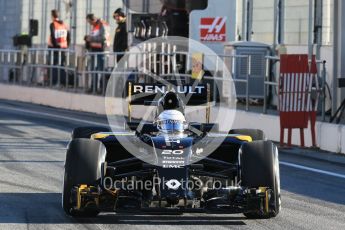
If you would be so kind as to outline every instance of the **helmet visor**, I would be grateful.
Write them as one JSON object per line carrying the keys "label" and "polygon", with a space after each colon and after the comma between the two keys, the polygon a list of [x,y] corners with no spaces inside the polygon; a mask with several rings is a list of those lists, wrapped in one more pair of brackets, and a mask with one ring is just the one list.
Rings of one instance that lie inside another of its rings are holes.
{"label": "helmet visor", "polygon": [[158,129],[161,131],[168,132],[180,132],[184,131],[185,123],[186,122],[175,120],[162,120],[157,122]]}

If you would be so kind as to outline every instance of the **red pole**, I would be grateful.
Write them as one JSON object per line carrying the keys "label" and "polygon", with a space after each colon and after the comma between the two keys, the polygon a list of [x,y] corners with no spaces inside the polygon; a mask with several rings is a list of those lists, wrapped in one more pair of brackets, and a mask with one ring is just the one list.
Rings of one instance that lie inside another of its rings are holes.
{"label": "red pole", "polygon": [[315,129],[316,121],[316,112],[311,112],[310,115],[311,129],[312,139],[312,143],[313,147],[317,147],[316,142],[316,133]]}
{"label": "red pole", "polygon": [[283,127],[281,125],[280,130],[280,146],[283,147],[284,145],[284,132],[285,134],[284,130],[285,131]]}
{"label": "red pole", "polygon": [[300,137],[301,143],[301,147],[305,147],[304,131],[304,130],[302,127],[300,130]]}
{"label": "red pole", "polygon": [[292,128],[288,128],[288,147],[291,147],[292,145]]}

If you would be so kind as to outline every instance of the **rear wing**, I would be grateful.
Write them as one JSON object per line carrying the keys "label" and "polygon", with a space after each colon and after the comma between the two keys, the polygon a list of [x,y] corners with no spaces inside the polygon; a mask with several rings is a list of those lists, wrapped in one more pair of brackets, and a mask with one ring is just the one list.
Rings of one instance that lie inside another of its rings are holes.
{"label": "rear wing", "polygon": [[210,84],[197,84],[199,85],[185,84],[181,85],[175,84],[176,82],[169,81],[170,85],[156,84],[138,83],[131,81],[127,81],[126,86],[125,95],[128,101],[128,117],[131,122],[131,117],[132,105],[144,105],[149,106],[154,105],[158,105],[158,100],[163,97],[166,92],[171,91],[175,92],[180,98],[185,105],[194,106],[206,106],[206,122],[209,123],[210,111],[210,104],[213,99],[213,95]]}

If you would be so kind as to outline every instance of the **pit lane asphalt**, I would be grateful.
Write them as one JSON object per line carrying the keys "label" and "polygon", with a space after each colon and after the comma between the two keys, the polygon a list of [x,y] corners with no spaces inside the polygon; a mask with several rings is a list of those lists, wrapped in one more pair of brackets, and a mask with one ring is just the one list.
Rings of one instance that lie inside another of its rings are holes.
{"label": "pit lane asphalt", "polygon": [[[72,129],[77,126],[95,124],[102,124],[106,122],[105,117],[88,113],[74,112],[24,103],[0,100],[0,229],[163,229],[249,229],[345,229],[345,178],[328,175],[327,172],[345,176],[345,165],[332,162],[326,162],[315,158],[303,157],[285,150],[280,152],[280,159],[282,163],[303,166],[298,168],[281,164],[282,210],[278,217],[268,220],[248,220],[241,215],[223,215],[187,214],[180,216],[130,215],[118,215],[106,213],[97,218],[89,219],[73,219],[65,216],[61,208],[61,190],[65,149]],[[320,154],[314,151],[315,155]]]}

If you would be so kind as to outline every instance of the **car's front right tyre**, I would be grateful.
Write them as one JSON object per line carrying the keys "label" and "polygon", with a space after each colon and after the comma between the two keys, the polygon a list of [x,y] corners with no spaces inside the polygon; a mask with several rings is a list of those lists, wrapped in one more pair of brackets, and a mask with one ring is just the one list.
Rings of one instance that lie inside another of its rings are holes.
{"label": "car's front right tyre", "polygon": [[62,205],[63,209],[67,215],[78,217],[88,217],[97,216],[99,212],[96,207],[81,209],[83,210],[75,210],[75,205],[72,198],[72,191],[75,186],[85,185],[92,186],[96,186],[100,183],[101,175],[101,166],[105,161],[106,153],[106,149],[104,145],[100,142],[95,140],[85,139],[74,139],[69,143],[66,155],[64,175],[63,182],[62,201]]}

